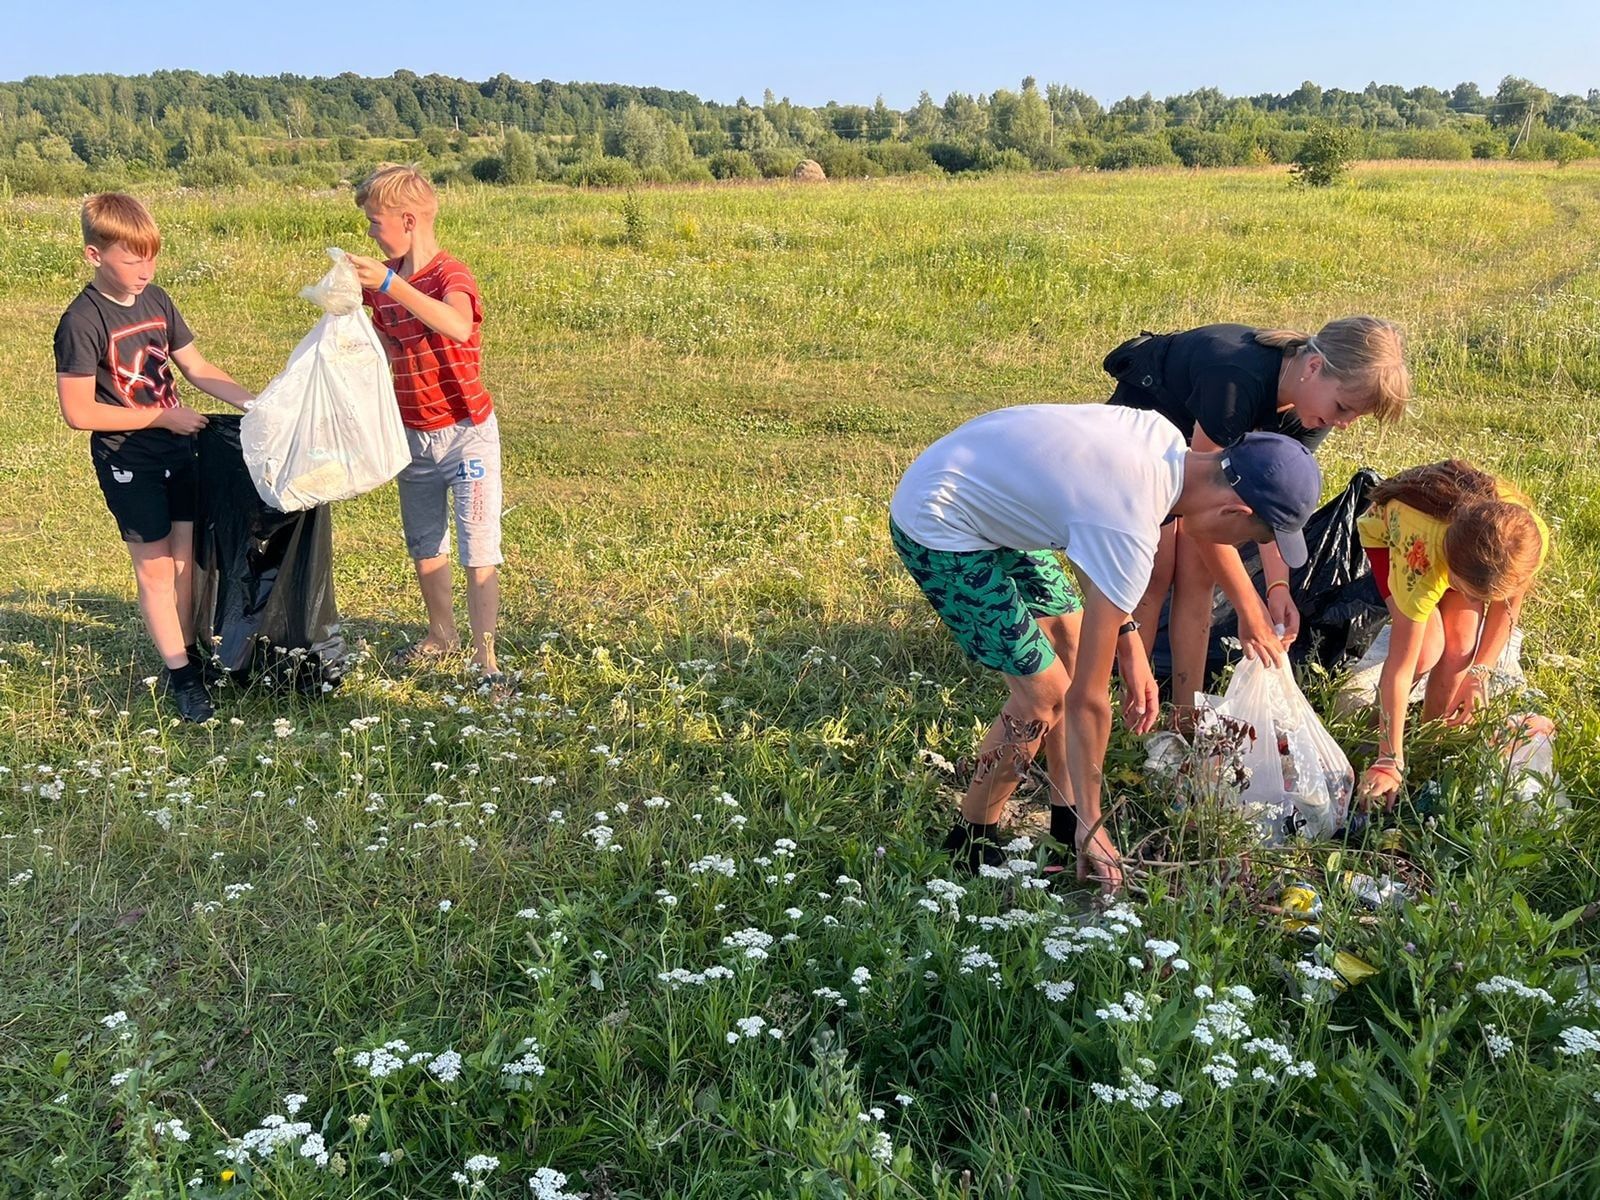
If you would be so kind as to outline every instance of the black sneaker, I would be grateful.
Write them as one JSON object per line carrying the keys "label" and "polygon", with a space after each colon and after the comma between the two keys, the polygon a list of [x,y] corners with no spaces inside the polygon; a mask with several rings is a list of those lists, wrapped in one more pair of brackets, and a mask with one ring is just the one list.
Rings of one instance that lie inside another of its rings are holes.
{"label": "black sneaker", "polygon": [[163,675],[164,689],[173,702],[183,720],[192,723],[202,723],[215,717],[215,709],[197,673],[191,675],[185,680],[176,679],[171,668],[166,668]]}

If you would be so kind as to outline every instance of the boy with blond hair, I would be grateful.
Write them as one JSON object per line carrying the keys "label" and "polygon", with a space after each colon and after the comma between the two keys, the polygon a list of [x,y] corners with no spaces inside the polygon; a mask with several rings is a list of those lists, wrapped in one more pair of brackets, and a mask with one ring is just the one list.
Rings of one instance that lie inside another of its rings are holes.
{"label": "boy with blond hair", "polygon": [[201,675],[202,660],[193,641],[193,529],[197,511],[196,432],[207,424],[206,416],[181,402],[171,367],[175,363],[191,385],[213,397],[243,410],[255,397],[203,357],[169,295],[151,282],[162,236],[148,210],[130,195],[106,193],[88,197],[80,211],[85,257],[95,273],[60,318],[54,338],[58,399],[63,418],[72,429],[91,431],[90,449],[100,487],[132,559],[140,609],[148,632],[164,663],[163,686],[185,721],[204,722],[215,714]]}
{"label": "boy with blond hair", "polygon": [[428,618],[428,634],[401,654],[403,664],[447,657],[460,647],[452,604],[447,499],[454,513],[460,561],[465,571],[474,665],[491,683],[500,680],[494,645],[498,609],[502,490],[499,434],[493,403],[480,378],[482,305],[475,279],[466,266],[440,248],[434,229],[439,200],[430,182],[414,167],[387,164],[376,169],[356,190],[355,200],[368,219],[368,233],[383,252],[385,261],[351,254],[376,326],[388,350],[398,400],[413,459],[398,477],[403,532],[415,567]]}

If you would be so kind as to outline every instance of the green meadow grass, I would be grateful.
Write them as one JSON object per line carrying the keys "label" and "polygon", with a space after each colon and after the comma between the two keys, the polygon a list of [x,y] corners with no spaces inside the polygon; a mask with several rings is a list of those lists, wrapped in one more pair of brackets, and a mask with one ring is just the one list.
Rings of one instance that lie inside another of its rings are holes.
{"label": "green meadow grass", "polygon": [[[1346,188],[1295,191],[1276,170],[661,189],[637,194],[644,229],[630,234],[618,193],[456,189],[443,197],[442,243],[473,266],[484,292],[486,365],[507,448],[503,652],[520,676],[516,697],[497,703],[461,676],[394,673],[387,658],[419,631],[420,610],[390,488],[336,508],[338,602],[363,661],[334,696],[228,695],[213,728],[174,727],[143,682],[158,666],[141,632],[126,555],[100,502],[83,441],[56,414],[49,343],[57,316],[85,278],[71,203],[14,197],[0,202],[0,285],[11,365],[0,381],[0,970],[0,1194],[24,1196],[523,1197],[541,1167],[593,1197],[902,1196],[1591,1196],[1600,1191],[1600,1067],[1573,969],[1594,960],[1600,708],[1590,670],[1600,554],[1600,170],[1499,166],[1364,166]],[[1307,328],[1359,311],[1406,326],[1419,396],[1402,427],[1355,426],[1321,452],[1330,493],[1360,464],[1384,471],[1458,454],[1518,481],[1551,520],[1559,546],[1524,617],[1534,705],[1554,715],[1570,812],[1528,811],[1504,797],[1478,737],[1421,737],[1412,761],[1438,788],[1371,847],[1248,852],[1224,819],[1178,820],[1124,733],[1111,750],[1123,845],[1171,825],[1170,851],[1130,910],[1095,917],[1085,893],[977,879],[955,898],[932,842],[954,802],[937,760],[967,753],[1003,692],[962,660],[888,550],[883,511],[898,474],[920,448],[973,413],[1008,403],[1104,398],[1103,354],[1131,333],[1225,320]],[[367,249],[350,196],[277,192],[148,195],[165,233],[159,272],[210,358],[258,389],[316,316],[294,293],[323,272],[325,246]],[[1377,966],[1376,976],[1337,996],[1294,964],[1323,962],[1261,909],[1276,883],[1325,877],[1324,940]],[[1416,903],[1368,914],[1337,883],[1339,871],[1403,869],[1423,892]],[[217,1157],[271,1114],[310,1124],[275,1153]],[[1205,1044],[1194,1025],[1225,1000],[1252,1033]],[[439,1055],[375,1076],[370,1050]],[[1224,1088],[1217,1052],[1240,1064]]]}

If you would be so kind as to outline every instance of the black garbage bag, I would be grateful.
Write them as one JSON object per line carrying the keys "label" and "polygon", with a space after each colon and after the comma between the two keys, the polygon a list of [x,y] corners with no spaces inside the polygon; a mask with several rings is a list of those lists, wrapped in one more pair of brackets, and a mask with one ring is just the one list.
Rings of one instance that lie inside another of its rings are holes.
{"label": "black garbage bag", "polygon": [[239,416],[212,416],[198,435],[199,509],[195,531],[195,628],[197,644],[212,647],[221,665],[240,683],[256,680],[315,692],[340,682],[348,657],[333,590],[331,514],[326,505],[289,515],[268,506],[257,493],[241,455]]}
{"label": "black garbage bag", "polygon": [[[1372,576],[1370,564],[1360,544],[1356,523],[1369,505],[1368,494],[1382,477],[1365,467],[1354,474],[1344,490],[1320,507],[1307,522],[1305,532],[1309,556],[1306,565],[1290,574],[1291,595],[1301,615],[1301,631],[1289,654],[1292,662],[1302,664],[1313,661],[1330,670],[1346,658],[1361,654],[1389,615]],[[1208,680],[1214,681],[1239,653],[1222,644],[1224,639],[1237,639],[1238,620],[1231,604],[1219,589],[1215,592],[1206,668]],[[1167,634],[1167,610],[1164,606],[1152,655],[1152,668],[1158,680],[1171,680],[1171,657]],[[1254,544],[1240,550],[1243,562],[1259,592],[1262,586],[1263,567]]]}

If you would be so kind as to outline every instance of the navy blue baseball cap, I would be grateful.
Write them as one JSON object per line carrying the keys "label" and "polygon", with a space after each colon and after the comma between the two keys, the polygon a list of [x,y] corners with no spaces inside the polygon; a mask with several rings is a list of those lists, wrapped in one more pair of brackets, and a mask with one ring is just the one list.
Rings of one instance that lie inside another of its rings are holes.
{"label": "navy blue baseball cap", "polygon": [[1241,500],[1272,527],[1277,545],[1287,565],[1294,569],[1303,566],[1309,557],[1302,529],[1319,504],[1322,483],[1321,472],[1311,452],[1299,442],[1276,433],[1250,433],[1221,453],[1221,462],[1226,480]]}

